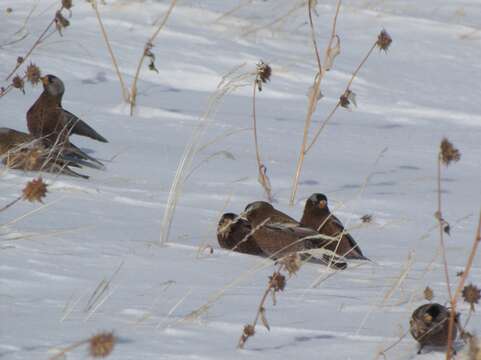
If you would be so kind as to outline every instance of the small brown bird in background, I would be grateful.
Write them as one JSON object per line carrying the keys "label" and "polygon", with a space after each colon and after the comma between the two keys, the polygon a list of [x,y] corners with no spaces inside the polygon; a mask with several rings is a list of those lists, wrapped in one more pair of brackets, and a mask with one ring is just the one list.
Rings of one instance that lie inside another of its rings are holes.
{"label": "small brown bird in background", "polygon": [[[418,354],[420,354],[424,346],[432,346],[443,347],[447,346],[450,310],[444,306],[436,303],[428,303],[417,308],[412,314],[410,322],[410,332],[414,339],[420,344]],[[455,323],[453,327],[453,342],[456,338],[457,334],[457,327],[459,319],[458,313],[455,317]]]}
{"label": "small brown bird in background", "polygon": [[239,215],[232,213],[224,213],[219,221],[217,229],[217,237],[219,244],[222,248],[229,249],[237,252],[254,255],[264,255],[264,253],[257,244],[252,236],[249,235],[252,229],[250,223],[246,220],[239,217]]}
{"label": "small brown bird in background", "polygon": [[62,147],[65,155],[86,160],[94,161],[101,164],[99,161],[91,157],[69,142],[69,136],[72,134],[89,137],[100,142],[109,142],[83,121],[73,114],[63,109],[61,104],[65,89],[63,82],[57,77],[53,75],[47,75],[41,78],[43,85],[43,92],[27,112],[27,125],[30,133],[36,138],[41,138],[47,147],[57,146]]}
{"label": "small brown bird in background", "polygon": [[73,176],[78,177],[87,178],[89,177],[73,171],[70,167],[82,167],[74,162],[66,160],[47,149],[39,139],[35,139],[32,135],[22,132],[7,128],[0,128],[0,156],[3,157],[2,161],[5,166],[12,169],[18,169],[26,171],[42,171]]}
{"label": "small brown bird in background", "polygon": [[[280,258],[292,253],[324,248],[331,241],[321,238],[319,233],[312,229],[300,226],[298,222],[291,218],[287,215],[273,208],[271,204],[261,201],[249,204],[246,208],[244,214],[254,230],[252,236],[258,245],[266,255],[276,259]],[[308,259],[312,262],[321,263],[325,265],[331,264],[334,268],[343,269],[347,266],[345,263],[337,261],[324,254],[321,259],[315,258],[307,254],[301,254],[301,258]]]}
{"label": "small brown bird in background", "polygon": [[300,224],[315,230],[324,235],[332,237],[338,237],[342,232],[342,236],[338,244],[336,243],[329,244],[329,249],[348,259],[370,260],[364,256],[360,248],[351,235],[345,231],[345,229],[341,221],[335,216],[329,210],[327,197],[323,194],[318,193],[314,193],[307,199]]}

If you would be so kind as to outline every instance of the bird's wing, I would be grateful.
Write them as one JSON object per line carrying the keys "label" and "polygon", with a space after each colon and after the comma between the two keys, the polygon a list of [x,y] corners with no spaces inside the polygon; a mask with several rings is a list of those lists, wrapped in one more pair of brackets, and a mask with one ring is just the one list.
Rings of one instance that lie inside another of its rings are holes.
{"label": "bird's wing", "polygon": [[89,137],[95,140],[102,142],[108,142],[104,137],[99,134],[92,128],[82,120],[75,115],[64,109],[62,109],[62,113],[65,124],[63,125],[67,127],[71,134],[75,134],[77,135]]}
{"label": "bird's wing", "polygon": [[[344,226],[340,220],[335,216],[331,214],[330,223],[339,233],[343,232],[344,234],[341,240],[340,247],[345,247],[342,245],[348,245],[347,248],[350,248],[346,252],[345,257],[353,259],[370,260],[364,256],[360,248],[352,236],[347,232],[345,230]],[[347,242],[349,244],[343,244],[343,242]]]}

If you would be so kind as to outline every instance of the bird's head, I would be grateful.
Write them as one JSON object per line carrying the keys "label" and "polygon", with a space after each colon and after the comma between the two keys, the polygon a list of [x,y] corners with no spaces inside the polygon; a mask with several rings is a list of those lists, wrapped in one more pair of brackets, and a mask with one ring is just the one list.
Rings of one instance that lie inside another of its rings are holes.
{"label": "bird's head", "polygon": [[65,90],[65,88],[63,83],[58,77],[49,74],[42,77],[41,78],[44,90],[45,91],[50,95],[56,97],[60,97],[64,94]]}
{"label": "bird's head", "polygon": [[250,222],[253,219],[265,218],[269,216],[269,213],[273,210],[273,206],[269,203],[264,201],[257,201],[247,205],[243,213],[243,214]]}
{"label": "bird's head", "polygon": [[319,193],[314,193],[307,199],[305,207],[311,209],[320,209],[322,210],[327,209],[328,203],[327,197],[323,194]]}

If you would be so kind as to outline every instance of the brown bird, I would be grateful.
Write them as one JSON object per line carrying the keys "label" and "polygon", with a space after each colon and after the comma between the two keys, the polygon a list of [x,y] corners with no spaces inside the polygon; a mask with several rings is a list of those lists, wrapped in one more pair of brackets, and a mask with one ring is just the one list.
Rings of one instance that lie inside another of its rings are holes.
{"label": "brown bird", "polygon": [[219,221],[217,229],[217,237],[219,244],[222,248],[228,249],[242,253],[254,255],[265,255],[259,247],[252,236],[250,234],[252,228],[248,221],[239,217],[239,215],[232,213],[224,213]]}
{"label": "brown bird", "polygon": [[44,145],[39,139],[35,139],[32,135],[22,132],[7,128],[0,128],[0,154],[3,158],[2,161],[5,166],[12,169],[18,169],[26,171],[42,171],[73,176],[78,177],[87,178],[89,177],[73,171],[70,167],[82,167],[71,161],[66,160],[49,150]]}
{"label": "brown bird", "polygon": [[[418,354],[420,354],[424,346],[432,346],[443,347],[447,346],[448,338],[449,319],[451,312],[451,310],[442,305],[435,303],[428,303],[417,308],[412,314],[410,322],[410,332],[414,339],[420,344]],[[455,317],[455,323],[453,327],[453,342],[456,338],[457,334],[457,328],[459,320],[459,313]]]}
{"label": "brown bird", "polygon": [[329,249],[336,252],[337,254],[349,259],[368,260],[363,254],[359,246],[350,234],[346,232],[342,222],[335,216],[329,210],[327,197],[324,194],[314,193],[307,199],[301,221],[301,225],[315,230],[324,235],[337,238],[342,234],[339,243],[336,242],[329,245]]}
{"label": "brown bird", "polygon": [[[291,218],[287,215],[273,208],[271,204],[261,201],[249,204],[246,208],[244,214],[254,230],[252,235],[258,245],[265,254],[275,259],[280,258],[292,253],[324,248],[331,241],[321,237],[319,233],[312,229],[300,226],[298,222]],[[321,259],[313,257],[307,254],[301,254],[301,258],[308,259],[312,262],[321,263],[325,265],[331,264],[335,268],[342,269],[346,268],[346,264],[323,254]]]}
{"label": "brown bird", "polygon": [[57,146],[62,147],[65,155],[86,160],[94,161],[101,164],[99,161],[89,156],[69,142],[69,135],[74,134],[84,136],[103,142],[109,142],[83,121],[73,114],[62,108],[62,100],[65,90],[63,82],[57,77],[53,75],[47,75],[41,78],[43,85],[43,92],[27,112],[27,125],[30,133],[36,138],[41,138],[47,147]]}

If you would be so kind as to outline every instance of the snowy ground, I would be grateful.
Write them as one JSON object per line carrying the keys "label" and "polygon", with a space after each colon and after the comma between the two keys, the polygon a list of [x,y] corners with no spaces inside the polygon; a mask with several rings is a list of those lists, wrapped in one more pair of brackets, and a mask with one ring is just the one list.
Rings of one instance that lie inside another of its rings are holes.
{"label": "snowy ground", "polygon": [[[339,16],[338,33],[342,39],[342,53],[323,84],[324,97],[314,118],[317,125],[335,103],[352,72],[383,27],[395,40],[387,55],[376,50],[353,85],[359,106],[352,112],[340,110],[306,160],[296,207],[288,208],[289,194],[301,139],[308,92],[316,68],[304,6],[271,27],[261,28],[293,7],[294,1],[255,1],[230,16],[218,18],[240,2],[211,0],[180,1],[153,48],[159,73],[142,71],[136,115],[130,118],[90,4],[76,0],[70,25],[61,37],[54,35],[33,53],[31,61],[64,80],[67,89],[63,106],[80,116],[111,142],[103,144],[75,137],[72,141],[107,162],[106,172],[92,170],[88,181],[44,174],[50,184],[46,207],[21,202],[0,216],[0,359],[46,359],[56,349],[104,330],[114,330],[121,340],[111,359],[274,359],[285,358],[374,359],[378,351],[394,342],[407,329],[410,313],[422,303],[422,290],[429,284],[439,303],[447,300],[433,213],[436,209],[436,155],[440,140],[446,135],[462,151],[462,161],[448,168],[443,179],[445,214],[452,228],[447,247],[452,280],[465,263],[473,239],[481,195],[481,112],[479,97],[481,6],[478,1],[424,0],[421,4],[402,1],[347,1]],[[235,348],[243,326],[252,320],[272,266],[250,273],[263,260],[218,249],[215,233],[217,219],[225,208],[239,213],[247,203],[264,197],[257,180],[254,147],[250,131],[238,131],[251,127],[251,87],[243,88],[225,97],[201,143],[221,138],[198,154],[193,165],[200,164],[185,185],[176,211],[167,247],[159,247],[160,225],[171,182],[182,154],[222,75],[243,62],[250,71],[260,59],[272,64],[273,78],[259,95],[257,105],[261,146],[278,207],[299,219],[305,198],[314,192],[326,192],[337,215],[354,228],[352,233],[374,264],[355,265],[312,288],[312,284],[327,273],[313,265],[306,265],[267,311],[271,332],[260,328],[243,351]],[[126,81],[130,84],[144,44],[154,29],[152,25],[167,9],[168,1],[115,1],[100,9]],[[0,72],[2,79],[45,27],[57,6],[57,1],[0,0]],[[0,99],[1,125],[25,131],[25,113],[41,91],[27,86],[26,96],[16,91]],[[0,205],[13,200],[33,174],[2,170],[0,186]],[[335,1],[319,1],[317,25],[319,44],[326,45]],[[408,336],[386,356],[390,359],[416,358],[416,343]],[[89,310],[89,299],[100,283],[113,277],[106,298]],[[199,319],[180,322],[224,289],[223,293]],[[481,263],[478,256],[469,281],[481,285]],[[363,214],[373,214],[374,224],[358,227]],[[472,319],[470,329],[481,332],[479,312]],[[87,355],[82,349],[69,354],[68,359],[84,359]],[[214,253],[198,253],[200,245],[212,244]],[[441,352],[431,352],[418,358],[443,359]],[[33,13],[22,32],[15,35],[36,3]],[[27,38],[10,45],[2,45],[25,34]],[[395,284],[407,268],[401,287]],[[362,185],[371,173],[366,189]]]}

